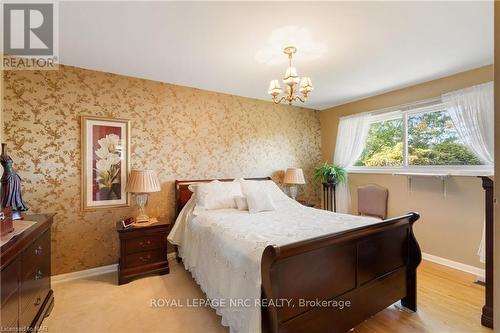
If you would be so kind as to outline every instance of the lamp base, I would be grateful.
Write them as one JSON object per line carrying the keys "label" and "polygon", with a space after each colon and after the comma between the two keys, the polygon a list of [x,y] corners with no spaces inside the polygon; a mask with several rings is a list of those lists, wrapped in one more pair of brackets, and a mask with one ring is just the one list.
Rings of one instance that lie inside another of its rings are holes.
{"label": "lamp base", "polygon": [[299,188],[295,185],[291,185],[289,189],[290,193],[290,197],[295,200],[296,200],[298,189]]}
{"label": "lamp base", "polygon": [[137,193],[135,197],[136,202],[139,207],[139,214],[135,219],[135,223],[145,223],[149,221],[149,217],[145,212],[144,208],[147,203],[148,199],[148,193]]}

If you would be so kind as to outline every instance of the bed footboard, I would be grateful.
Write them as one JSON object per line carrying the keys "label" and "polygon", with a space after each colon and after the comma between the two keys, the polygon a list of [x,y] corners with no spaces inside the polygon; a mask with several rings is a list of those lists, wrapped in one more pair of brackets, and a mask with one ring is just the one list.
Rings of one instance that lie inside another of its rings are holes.
{"label": "bed footboard", "polygon": [[416,270],[421,260],[421,251],[413,233],[412,224],[419,219],[418,213],[410,213],[403,216],[386,220],[372,225],[327,235],[282,246],[268,246],[263,253],[261,268],[262,280],[262,305],[262,322],[263,332],[272,333],[330,332],[343,333],[399,300],[406,308],[416,311],[417,306],[416,283]]}

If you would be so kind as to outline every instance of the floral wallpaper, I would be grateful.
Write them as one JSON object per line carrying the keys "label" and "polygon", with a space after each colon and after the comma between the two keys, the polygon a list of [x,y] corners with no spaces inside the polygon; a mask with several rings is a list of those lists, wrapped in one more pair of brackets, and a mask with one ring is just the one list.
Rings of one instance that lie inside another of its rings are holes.
{"label": "floral wallpaper", "polygon": [[115,224],[118,219],[135,213],[136,208],[99,209],[88,212],[81,212],[80,191],[80,114],[131,119],[132,168],[151,168],[156,170],[162,184],[161,192],[152,194],[147,209],[150,216],[165,216],[174,219],[174,179],[222,178],[272,176],[279,182],[285,169],[291,166],[304,168],[307,183],[301,196],[310,201],[319,202],[319,189],[311,180],[313,168],[320,162],[320,125],[318,111],[301,108],[278,105],[263,101],[66,66],[62,66],[57,71],[5,71],[3,89],[4,140],[8,145],[15,168],[23,179],[23,194],[31,213],[52,212],[57,213],[53,229],[52,259],[53,275],[116,263],[119,256],[119,247]]}

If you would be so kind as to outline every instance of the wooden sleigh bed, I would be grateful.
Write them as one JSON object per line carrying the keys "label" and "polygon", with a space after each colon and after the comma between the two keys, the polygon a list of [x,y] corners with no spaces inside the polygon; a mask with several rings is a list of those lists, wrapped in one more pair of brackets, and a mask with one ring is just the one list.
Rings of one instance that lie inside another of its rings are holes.
{"label": "wooden sleigh bed", "polygon": [[[262,320],[262,332],[271,333],[306,333],[345,332],[399,300],[406,309],[417,311],[417,268],[421,260],[421,251],[412,229],[413,225],[419,218],[418,213],[410,213],[405,215],[385,220],[378,223],[341,232],[334,233],[281,246],[271,245],[265,248],[261,261],[262,291],[261,298],[276,305],[283,299],[293,300],[290,306],[269,306],[261,308]],[[207,182],[212,180],[175,181],[176,217],[192,195],[189,184],[199,182]],[[253,180],[268,180],[271,178],[247,178]],[[319,305],[317,301],[331,301]],[[230,181],[233,179],[222,179],[219,181]]]}

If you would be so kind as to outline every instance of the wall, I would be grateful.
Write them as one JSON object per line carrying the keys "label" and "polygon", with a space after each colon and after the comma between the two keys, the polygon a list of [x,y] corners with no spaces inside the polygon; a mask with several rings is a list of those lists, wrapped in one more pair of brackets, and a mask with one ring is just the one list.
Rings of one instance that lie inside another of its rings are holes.
{"label": "wall", "polygon": [[[308,109],[278,105],[268,102],[200,90],[65,66],[56,71],[13,71],[5,73],[4,110],[4,139],[9,145],[15,167],[23,180],[24,196],[31,212],[57,212],[53,229],[53,247],[52,264],[54,275],[115,263],[118,258],[118,243],[114,225],[118,218],[134,213],[131,208],[98,210],[90,212],[80,212],[80,115],[85,114],[132,119],[132,168],[152,168],[158,171],[163,191],[152,195],[149,207],[150,215],[174,217],[174,179],[186,179],[273,176],[279,181],[279,171],[291,166],[303,167],[307,181],[310,185],[312,170],[320,161],[320,126],[318,112]],[[310,201],[317,201],[319,197],[318,188],[307,184],[304,196]]]}
{"label": "wall", "polygon": [[[370,174],[350,174],[350,185],[353,203],[353,212],[356,212],[357,206],[355,191],[358,185],[370,183],[376,183],[389,188],[389,193],[388,213],[392,216],[411,211],[417,211],[421,212],[421,218],[415,226],[415,232],[423,251],[427,253],[476,267],[484,267],[476,255],[482,233],[482,227],[484,212],[484,195],[480,180],[475,177],[451,177],[446,181],[447,193],[446,198],[442,193],[442,182],[433,178],[413,178],[411,194],[407,184],[407,177],[401,176]],[[331,161],[333,157],[339,118],[347,115],[394,106],[411,102],[435,97],[447,92],[493,80],[493,65],[487,66],[421,84],[338,106],[322,111],[320,117],[321,123],[322,159]]]}

